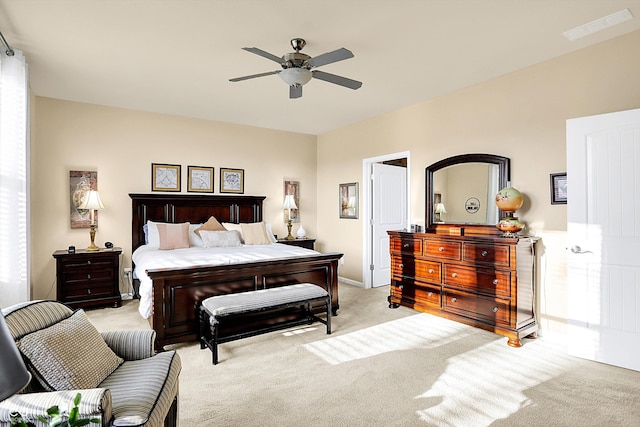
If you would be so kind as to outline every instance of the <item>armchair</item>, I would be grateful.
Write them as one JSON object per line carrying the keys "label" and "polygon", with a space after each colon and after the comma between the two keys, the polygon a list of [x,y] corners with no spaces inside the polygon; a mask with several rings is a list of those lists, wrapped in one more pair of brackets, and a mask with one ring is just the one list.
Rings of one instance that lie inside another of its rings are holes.
{"label": "armchair", "polygon": [[[40,426],[44,425],[37,420],[37,415],[46,415],[46,409],[54,405],[70,405],[76,393],[82,393],[82,398],[79,406],[80,418],[100,418],[102,426],[121,426],[170,427],[177,426],[179,373],[181,369],[181,361],[175,350],[154,354],[155,332],[151,330],[106,332],[99,334],[89,322],[82,310],[74,311],[58,301],[33,301],[2,309],[9,330],[25,358],[33,377],[26,389],[0,403],[0,427],[10,426],[10,412],[20,412],[24,419]],[[90,383],[89,387],[77,386]],[[35,350],[28,348],[35,345]]]}

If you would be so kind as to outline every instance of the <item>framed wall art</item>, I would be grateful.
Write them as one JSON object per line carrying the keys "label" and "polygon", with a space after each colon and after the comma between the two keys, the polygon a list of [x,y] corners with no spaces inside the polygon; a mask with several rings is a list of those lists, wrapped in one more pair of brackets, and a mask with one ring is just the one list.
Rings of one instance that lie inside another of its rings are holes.
{"label": "framed wall art", "polygon": [[[69,171],[70,195],[70,225],[72,229],[83,228],[90,228],[89,209],[78,209],[83,200],[86,193],[91,190],[97,190],[97,171]],[[98,211],[94,212],[94,220],[97,227],[98,219]]]}
{"label": "framed wall art", "polygon": [[244,193],[244,169],[240,169],[220,168],[220,193],[235,193],[240,194]]}
{"label": "framed wall art", "polygon": [[358,183],[346,183],[344,184],[339,184],[339,200],[340,218],[351,219],[358,219]]}
{"label": "framed wall art", "polygon": [[551,204],[567,204],[567,177],[566,172],[562,173],[555,173],[550,175],[550,180]]}
{"label": "framed wall art", "polygon": [[[299,181],[292,181],[284,180],[284,196],[289,195],[293,195],[294,200],[298,209],[291,209],[291,222],[296,223],[300,222],[300,216],[299,214],[300,210],[299,187]],[[288,215],[287,210],[284,210],[285,223]]]}
{"label": "framed wall art", "polygon": [[214,193],[214,167],[188,166],[188,176],[187,191],[191,192]]}
{"label": "framed wall art", "polygon": [[181,165],[152,163],[152,191],[181,192]]}

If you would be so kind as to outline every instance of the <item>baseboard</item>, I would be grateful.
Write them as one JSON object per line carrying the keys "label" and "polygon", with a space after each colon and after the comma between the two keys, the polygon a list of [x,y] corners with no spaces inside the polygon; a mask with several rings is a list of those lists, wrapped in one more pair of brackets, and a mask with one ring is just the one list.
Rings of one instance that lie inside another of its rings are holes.
{"label": "baseboard", "polygon": [[350,285],[359,287],[364,288],[364,284],[361,282],[349,279],[342,277],[339,276],[338,279],[339,281]]}

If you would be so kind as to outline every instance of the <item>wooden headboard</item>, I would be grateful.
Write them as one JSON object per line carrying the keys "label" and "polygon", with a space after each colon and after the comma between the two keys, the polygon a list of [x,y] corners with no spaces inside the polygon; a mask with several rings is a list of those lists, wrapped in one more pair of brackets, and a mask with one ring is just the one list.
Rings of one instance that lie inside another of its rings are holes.
{"label": "wooden headboard", "polygon": [[167,194],[129,194],[132,200],[132,252],[145,243],[143,227],[148,220],[159,222],[178,223],[186,222],[197,223],[204,223],[213,215],[221,222],[246,223],[262,221],[262,209],[265,196],[213,195]]}

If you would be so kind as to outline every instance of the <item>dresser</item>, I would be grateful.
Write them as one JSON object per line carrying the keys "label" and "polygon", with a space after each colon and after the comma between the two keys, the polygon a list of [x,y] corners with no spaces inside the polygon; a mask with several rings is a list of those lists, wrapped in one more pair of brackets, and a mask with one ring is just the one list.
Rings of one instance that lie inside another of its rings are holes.
{"label": "dresser", "polygon": [[57,300],[62,302],[74,308],[110,305],[118,308],[121,304],[121,296],[119,288],[119,258],[122,251],[120,247],[95,251],[78,250],[74,253],[70,253],[66,250],[59,250],[53,253],[56,263]]}
{"label": "dresser", "polygon": [[455,236],[431,233],[414,233],[390,231],[391,283],[388,301],[391,308],[401,305],[484,329],[508,337],[508,345],[520,348],[522,338],[536,333],[537,329],[534,310],[536,262],[535,250],[536,238],[522,236],[511,238],[495,236]]}

